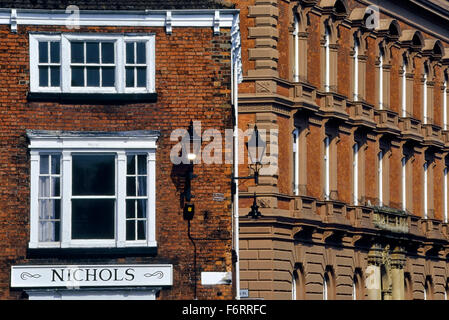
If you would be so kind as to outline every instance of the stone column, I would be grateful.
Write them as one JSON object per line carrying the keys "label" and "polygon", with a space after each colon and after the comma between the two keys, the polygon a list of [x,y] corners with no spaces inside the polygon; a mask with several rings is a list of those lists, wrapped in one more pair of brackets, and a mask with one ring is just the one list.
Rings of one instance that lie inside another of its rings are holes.
{"label": "stone column", "polygon": [[368,296],[368,300],[382,300],[381,289],[381,269],[380,269],[382,262],[382,249],[380,245],[374,244],[368,254],[368,266],[365,273],[366,275],[366,283],[365,283],[367,291]]}
{"label": "stone column", "polygon": [[401,247],[396,247],[393,252],[391,256],[392,280],[392,296],[393,300],[405,300],[405,291],[404,284],[405,286],[404,277],[404,267],[406,259],[405,258],[405,250]]}

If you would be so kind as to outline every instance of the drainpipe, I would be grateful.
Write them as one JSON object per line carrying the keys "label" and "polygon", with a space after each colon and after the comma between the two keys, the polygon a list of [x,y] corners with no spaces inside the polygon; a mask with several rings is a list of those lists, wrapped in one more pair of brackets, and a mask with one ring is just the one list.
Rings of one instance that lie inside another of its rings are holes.
{"label": "drainpipe", "polygon": [[[234,19],[231,35],[232,45],[232,65],[231,69],[232,79],[232,101],[234,108],[233,148],[233,176],[238,178],[239,152],[238,154],[239,146],[238,121],[238,85],[241,80],[241,66],[239,65],[241,57],[240,54],[240,42],[239,19],[239,13],[237,13]],[[232,179],[233,197],[233,246],[235,262],[235,299],[240,301],[240,276],[239,253],[239,200],[238,179]]]}
{"label": "drainpipe", "polygon": [[[240,279],[239,256],[239,197],[238,180],[234,179],[233,183],[235,183],[234,202],[234,246],[236,262],[235,263],[235,269],[236,274],[235,277],[236,299],[240,301]],[[239,157],[238,150],[239,137],[238,132],[238,92],[237,73],[234,66],[234,111],[235,113],[234,117],[235,121],[234,130],[234,176],[238,178],[238,161]]]}

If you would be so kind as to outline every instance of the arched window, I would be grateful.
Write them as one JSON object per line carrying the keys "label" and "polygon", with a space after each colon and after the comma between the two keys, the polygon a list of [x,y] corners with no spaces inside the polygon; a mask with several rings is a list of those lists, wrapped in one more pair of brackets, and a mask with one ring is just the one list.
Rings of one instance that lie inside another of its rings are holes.
{"label": "arched window", "polygon": [[354,70],[354,77],[353,100],[355,101],[359,101],[359,60],[359,50],[360,44],[358,39],[356,35],[354,35],[354,54],[353,58]]}
{"label": "arched window", "polygon": [[300,130],[296,129],[293,132],[293,144],[292,148],[293,152],[293,191],[294,195],[299,195],[299,131]]}
{"label": "arched window", "polygon": [[428,161],[425,161],[423,166],[424,174],[424,181],[423,185],[424,189],[424,199],[423,203],[424,209],[424,219],[427,219],[428,217],[428,169],[429,165]]}
{"label": "arched window", "polygon": [[423,84],[423,124],[425,124],[429,123],[430,118],[428,110],[428,84],[429,68],[427,64],[424,65]]}
{"label": "arched window", "polygon": [[334,284],[335,279],[334,274],[332,267],[328,266],[325,271],[323,277],[323,300],[331,300],[335,299],[335,282]]}
{"label": "arched window", "polygon": [[292,300],[297,300],[296,285],[297,287],[296,278],[295,271],[294,273],[293,271],[292,278]]}
{"label": "arched window", "polygon": [[290,51],[291,71],[291,78],[293,82],[306,81],[307,77],[307,50],[308,44],[307,21],[307,13],[310,8],[303,8],[301,5],[296,3],[297,4],[293,4],[292,13],[292,27]]}
{"label": "arched window", "polygon": [[324,172],[325,176],[324,183],[325,183],[324,190],[324,196],[325,200],[329,200],[330,198],[330,140],[329,136],[326,136],[324,140],[324,150],[325,148],[324,157]]}
{"label": "arched window", "polygon": [[299,19],[297,15],[298,14],[294,14],[294,34],[293,32],[294,40],[294,75],[293,77],[295,82],[299,82],[299,61],[300,57],[299,48]]}
{"label": "arched window", "polygon": [[359,142],[358,143],[357,140],[353,146],[353,203],[354,205],[358,205],[358,195],[359,193],[358,188],[359,178],[358,180],[359,172]]}
{"label": "arched window", "polygon": [[406,164],[407,160],[405,156],[401,159],[401,174],[402,200],[402,210],[405,211],[406,211],[407,208],[406,191],[407,186],[406,181]]}
{"label": "arched window", "polygon": [[402,104],[401,102],[402,110],[402,117],[407,117],[407,82],[406,78],[407,68],[407,61],[405,57],[403,58],[402,69],[401,85],[402,89]]}
{"label": "arched window", "polygon": [[354,274],[353,279],[352,296],[352,300],[363,300],[363,293],[362,276],[360,271],[356,271]]}
{"label": "arched window", "polygon": [[448,130],[448,73],[446,72],[444,73],[443,92],[443,130]]}
{"label": "arched window", "polygon": [[305,279],[303,269],[301,265],[293,272],[292,279],[292,300],[304,300],[305,298]]}
{"label": "arched window", "polygon": [[326,92],[330,92],[330,79],[331,75],[330,74],[331,70],[330,63],[330,29],[326,24],[325,29],[325,78],[324,87]]}
{"label": "arched window", "polygon": [[449,201],[448,196],[448,177],[449,167],[446,159],[446,165],[444,169],[443,186],[443,194],[444,201],[443,205],[444,205],[443,211],[444,209],[443,216],[444,216],[443,221],[446,223],[448,223],[448,215],[449,217],[448,210],[449,209],[448,207],[449,203],[447,202]]}
{"label": "arched window", "polygon": [[382,148],[378,154],[378,193],[379,201],[378,205],[381,206],[383,205],[383,183],[384,185],[383,176],[384,174],[383,169],[384,151]]}
{"label": "arched window", "polygon": [[378,85],[379,91],[378,93],[379,97],[378,105],[380,110],[384,109],[384,103],[383,98],[384,94],[383,90],[384,82],[383,76],[384,56],[384,51],[382,47],[379,47],[379,81]]}
{"label": "arched window", "polygon": [[423,297],[424,300],[432,300],[433,298],[433,285],[431,279],[428,277],[427,277],[424,284]]}
{"label": "arched window", "polygon": [[323,278],[323,300],[329,300],[329,278],[327,272],[326,272]]}

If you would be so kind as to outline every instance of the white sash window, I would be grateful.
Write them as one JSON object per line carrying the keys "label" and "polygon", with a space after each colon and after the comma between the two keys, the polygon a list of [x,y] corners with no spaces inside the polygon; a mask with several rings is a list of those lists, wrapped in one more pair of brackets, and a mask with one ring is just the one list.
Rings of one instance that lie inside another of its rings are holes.
{"label": "white sash window", "polygon": [[155,93],[155,36],[151,34],[135,35],[99,34],[52,34],[30,33],[30,84],[31,92],[68,93]]}
{"label": "white sash window", "polygon": [[31,169],[31,219],[30,248],[50,247],[55,248],[149,246],[155,246],[155,155],[157,134],[150,131],[138,134],[132,133],[99,133],[79,134],[47,131],[32,131],[28,133],[30,139]]}

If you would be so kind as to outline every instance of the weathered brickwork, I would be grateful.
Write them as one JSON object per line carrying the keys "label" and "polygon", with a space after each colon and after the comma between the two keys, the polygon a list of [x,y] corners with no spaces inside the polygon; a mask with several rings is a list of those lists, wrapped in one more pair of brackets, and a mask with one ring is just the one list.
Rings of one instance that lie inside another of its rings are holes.
{"label": "weathered brickwork", "polygon": [[[431,8],[393,7],[386,1],[380,11],[380,25],[374,31],[364,27],[365,5],[355,0],[320,1],[313,0],[291,1],[277,0],[234,1],[236,8],[241,10],[242,52],[245,79],[239,88],[239,128],[244,129],[263,122],[258,117],[271,118],[274,126],[279,128],[277,172],[270,176],[264,176],[257,187],[246,181],[240,190],[240,245],[241,289],[249,289],[250,298],[291,299],[294,278],[297,299],[323,299],[323,279],[327,279],[327,299],[353,299],[353,290],[357,299],[429,299],[443,299],[447,296],[449,272],[448,257],[449,227],[445,218],[444,171],[448,162],[447,128],[443,128],[443,114],[444,78],[449,66],[449,35],[438,26],[447,23],[448,17],[437,18]],[[299,185],[296,195],[294,187],[293,134],[294,129],[299,129]],[[325,137],[330,136],[329,200],[325,194]],[[257,221],[247,218],[255,191],[260,193],[258,199],[263,217]],[[359,93],[354,99],[354,34],[358,41]],[[329,30],[330,89],[326,90],[326,24]],[[358,144],[357,204],[354,200],[354,142]],[[424,65],[430,66],[427,82],[427,115],[424,114]],[[379,289],[370,288],[369,270],[378,271]],[[428,161],[427,203],[425,203],[424,165]],[[402,160],[406,158],[406,193],[402,188],[403,175]],[[381,178],[378,158],[381,151],[383,156]],[[246,172],[249,166],[241,164],[239,172]],[[381,71],[384,80],[381,92],[379,85]],[[405,75],[402,70],[405,56],[407,63]],[[251,57],[252,52],[263,52],[260,56]],[[421,15],[422,10],[428,11],[428,19]],[[295,50],[298,50],[298,66],[295,61]],[[404,76],[406,93],[402,93]],[[422,24],[416,25],[418,15]],[[380,59],[381,46],[384,53]]]}
{"label": "weathered brickwork", "polygon": [[[158,299],[194,299],[194,248],[187,234],[187,222],[183,218],[179,195],[183,192],[182,170],[170,162],[170,150],[177,142],[169,141],[172,130],[179,128],[187,129],[191,120],[201,121],[203,131],[210,128],[218,129],[224,135],[224,130],[232,128],[231,85],[230,29],[222,28],[219,35],[214,35],[211,28],[174,27],[172,35],[168,35],[163,28],[131,27],[82,27],[75,32],[88,33],[155,33],[157,102],[129,104],[70,104],[35,102],[26,101],[29,88],[29,32],[74,32],[63,27],[39,26],[19,26],[17,33],[12,33],[8,24],[0,27],[1,48],[0,53],[0,143],[2,152],[0,156],[0,271],[0,299],[22,298],[22,290],[15,291],[9,288],[11,264],[107,264],[122,263],[173,264],[173,286],[161,289]],[[156,166],[156,227],[157,255],[144,257],[73,258],[31,259],[27,257],[30,222],[30,161],[26,129],[55,130],[100,131],[159,130],[161,135],[157,143]],[[201,271],[232,271],[231,250],[231,214],[230,189],[231,165],[217,164],[208,165],[203,163],[194,166],[194,172],[197,176],[192,182],[196,214],[191,224],[191,236],[196,239],[197,255],[197,295],[199,299],[229,299],[233,297],[231,285],[201,287]],[[213,193],[224,193],[225,201],[213,201]]]}

